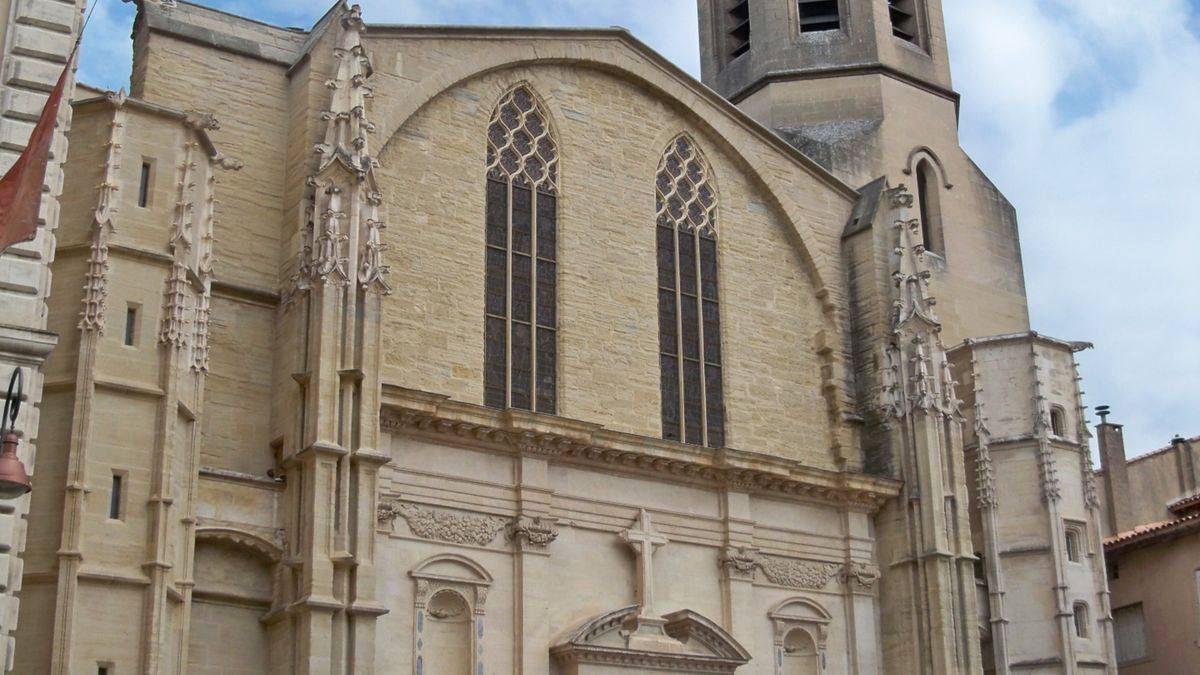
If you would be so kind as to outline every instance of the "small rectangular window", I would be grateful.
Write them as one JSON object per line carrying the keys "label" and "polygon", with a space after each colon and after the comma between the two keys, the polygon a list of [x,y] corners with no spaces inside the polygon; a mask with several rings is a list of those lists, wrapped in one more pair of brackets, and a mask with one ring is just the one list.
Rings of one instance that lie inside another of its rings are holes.
{"label": "small rectangular window", "polygon": [[801,33],[835,30],[839,30],[841,26],[839,0],[799,0],[799,24]]}
{"label": "small rectangular window", "polygon": [[115,520],[122,520],[122,511],[121,507],[122,503],[123,475],[119,473],[113,473],[111,480],[109,511],[108,518]]}
{"label": "small rectangular window", "polygon": [[97,675],[111,675],[112,671],[109,665],[105,664],[97,666]]}
{"label": "small rectangular window", "polygon": [[748,51],[750,47],[750,26],[749,0],[732,0],[730,8],[727,13],[726,22],[729,51],[729,58],[733,59]]}
{"label": "small rectangular window", "polygon": [[1137,603],[1113,610],[1115,649],[1118,664],[1124,664],[1144,658],[1149,654],[1146,646],[1143,607],[1142,603]]}
{"label": "small rectangular window", "polygon": [[152,163],[148,161],[143,161],[140,170],[138,198],[138,206],[144,208],[148,206],[151,186],[152,168]]}
{"label": "small rectangular window", "polygon": [[894,36],[917,45],[919,32],[918,24],[916,0],[888,0],[889,12]]}
{"label": "small rectangular window", "polygon": [[135,346],[138,330],[138,317],[140,305],[133,303],[129,303],[126,314],[125,323],[124,337],[123,341],[126,346]]}

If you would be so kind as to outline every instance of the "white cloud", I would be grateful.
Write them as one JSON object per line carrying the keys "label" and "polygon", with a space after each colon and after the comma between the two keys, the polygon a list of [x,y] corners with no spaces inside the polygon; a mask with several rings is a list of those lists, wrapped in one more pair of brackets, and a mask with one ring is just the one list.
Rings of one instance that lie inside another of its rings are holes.
{"label": "white cloud", "polygon": [[1186,28],[1194,12],[1183,0],[1144,0],[1132,4],[1086,0],[1012,0],[1001,7],[985,0],[946,3],[956,87],[963,94],[962,143],[1018,208],[1034,328],[1062,338],[1094,340],[1097,349],[1080,355],[1089,404],[1111,403],[1114,421],[1125,423],[1128,451],[1136,454],[1164,445],[1172,433],[1200,434],[1200,323],[1200,276],[1193,271],[1200,248],[1200,220],[1189,202],[1200,183],[1200,133],[1200,39]]}
{"label": "white cloud", "polygon": [[[1111,419],[1125,423],[1129,451],[1138,453],[1164,444],[1172,433],[1200,434],[1200,276],[1195,271],[1200,250],[1200,220],[1190,202],[1200,183],[1200,21],[1194,0],[1142,0],[1126,3],[1097,0],[949,0],[944,2],[957,90],[963,94],[962,143],[1018,208],[1034,328],[1057,337],[1093,340],[1098,348],[1080,355],[1090,404],[1111,403],[1115,412]],[[555,2],[471,0],[361,0],[369,22],[623,26],[689,72],[699,74],[695,0],[561,0]],[[81,79],[111,87],[128,82],[131,6],[109,1],[101,6],[85,41]],[[331,6],[330,0],[212,0],[213,6],[284,25],[308,26]]]}

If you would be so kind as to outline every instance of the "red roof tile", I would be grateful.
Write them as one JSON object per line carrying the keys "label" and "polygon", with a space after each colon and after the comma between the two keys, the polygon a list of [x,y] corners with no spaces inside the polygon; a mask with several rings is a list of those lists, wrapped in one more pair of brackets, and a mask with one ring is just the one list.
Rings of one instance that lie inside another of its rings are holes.
{"label": "red roof tile", "polygon": [[1103,545],[1106,550],[1110,551],[1126,547],[1132,544],[1154,539],[1195,526],[1200,526],[1200,511],[1181,518],[1154,522],[1136,526],[1131,530],[1103,539]]}

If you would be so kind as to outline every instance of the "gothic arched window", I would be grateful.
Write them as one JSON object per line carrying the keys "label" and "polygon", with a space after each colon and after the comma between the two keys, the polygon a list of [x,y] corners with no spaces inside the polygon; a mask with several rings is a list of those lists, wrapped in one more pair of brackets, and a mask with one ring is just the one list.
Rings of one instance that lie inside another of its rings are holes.
{"label": "gothic arched window", "polygon": [[503,96],[494,111],[487,132],[486,199],[485,359],[484,372],[485,405],[498,408],[510,407],[554,414],[556,405],[556,241],[557,151],[547,117],[528,88],[520,85]]}
{"label": "gothic arched window", "polygon": [[945,252],[939,188],[940,184],[939,178],[932,165],[928,159],[923,159],[916,165],[916,172],[920,218],[925,249],[944,257]]}
{"label": "gothic arched window", "polygon": [[716,246],[716,194],[708,164],[693,141],[687,135],[679,135],[666,149],[656,176],[656,227],[658,271],[662,418],[664,438],[720,448],[725,442]]}

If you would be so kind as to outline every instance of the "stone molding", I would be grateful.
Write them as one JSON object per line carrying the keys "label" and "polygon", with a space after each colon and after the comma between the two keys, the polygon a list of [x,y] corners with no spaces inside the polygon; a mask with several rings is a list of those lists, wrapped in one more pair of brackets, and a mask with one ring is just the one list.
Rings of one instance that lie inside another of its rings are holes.
{"label": "stone molding", "polygon": [[449,401],[446,397],[385,386],[385,398],[390,398],[381,414],[381,427],[385,432],[435,435],[461,443],[478,444],[524,456],[539,456],[554,462],[567,462],[587,465],[618,467],[622,470],[657,474],[673,480],[703,484],[710,487],[779,495],[873,512],[899,492],[899,482],[887,478],[813,468],[793,460],[727,448],[715,450],[607,430],[595,425],[514,410],[499,411],[475,405]]}

